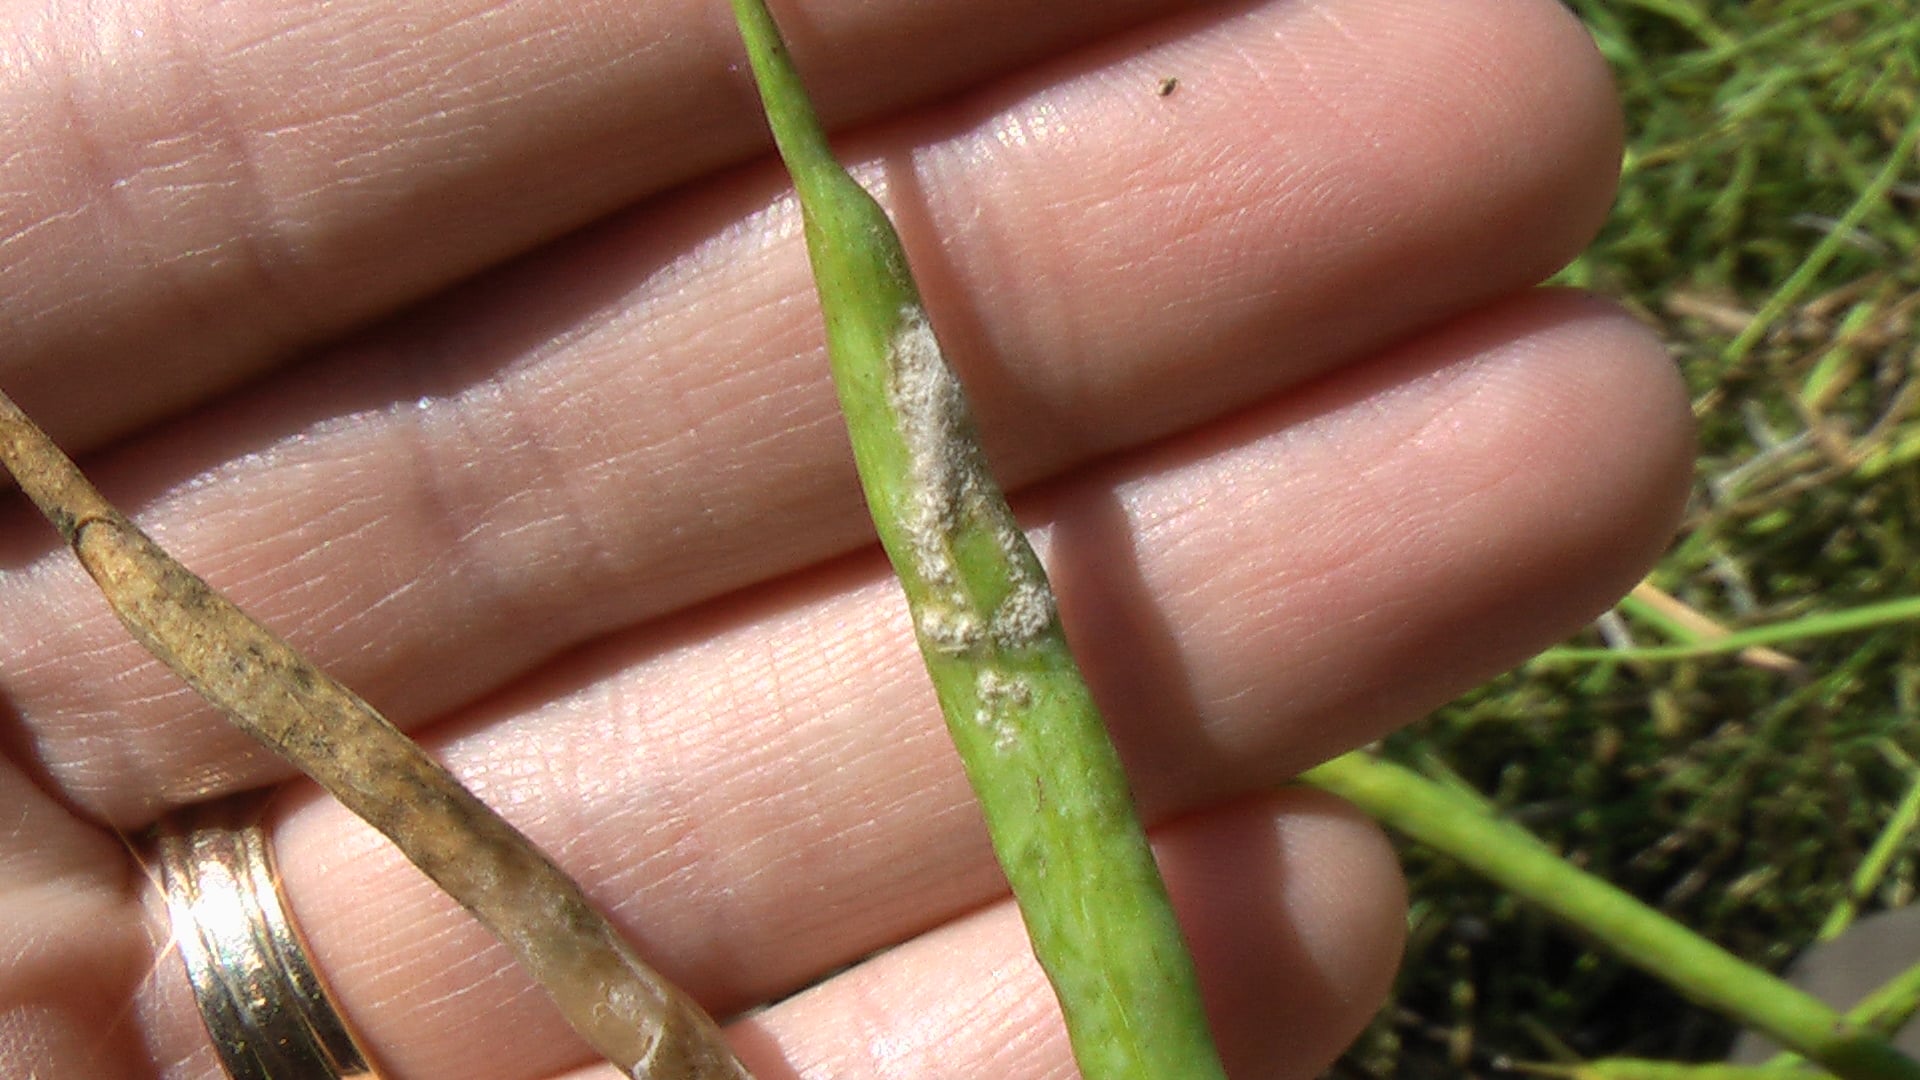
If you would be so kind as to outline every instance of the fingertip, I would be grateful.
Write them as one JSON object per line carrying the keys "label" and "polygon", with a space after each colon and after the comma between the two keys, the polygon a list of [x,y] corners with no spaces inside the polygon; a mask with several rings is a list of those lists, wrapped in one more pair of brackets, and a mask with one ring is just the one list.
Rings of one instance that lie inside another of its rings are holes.
{"label": "fingertip", "polygon": [[1379,828],[1347,803],[1310,789],[1285,789],[1177,825],[1159,851],[1196,960],[1230,1076],[1313,1076],[1334,1059],[1375,1014],[1393,982],[1405,936],[1406,891],[1394,851]]}
{"label": "fingertip", "polygon": [[[1288,13],[1288,33],[1273,43],[1300,80],[1269,122],[1275,153],[1298,153],[1301,140],[1320,134],[1319,154],[1344,156],[1368,181],[1324,197],[1378,223],[1375,230],[1402,242],[1373,247],[1402,267],[1446,269],[1492,289],[1483,296],[1541,281],[1586,246],[1607,218],[1617,185],[1626,126],[1610,71],[1581,23],[1559,3],[1468,0],[1409,5],[1387,0],[1319,0]],[[1326,229],[1352,223],[1323,214]],[[1352,242],[1350,235],[1328,237],[1328,243]]]}
{"label": "fingertip", "polygon": [[1506,371],[1482,383],[1490,396],[1512,395],[1504,408],[1488,401],[1486,413],[1503,412],[1533,433],[1524,461],[1518,465],[1482,458],[1481,465],[1500,472],[1537,506],[1552,509],[1542,565],[1557,571],[1562,595],[1585,597],[1559,610],[1574,621],[1555,628],[1559,637],[1572,631],[1633,585],[1671,541],[1691,489],[1695,450],[1693,418],[1687,388],[1664,343],[1646,325],[1609,299],[1574,290],[1542,289],[1520,295],[1461,323],[1463,332],[1502,335],[1510,344],[1489,354],[1493,365]]}

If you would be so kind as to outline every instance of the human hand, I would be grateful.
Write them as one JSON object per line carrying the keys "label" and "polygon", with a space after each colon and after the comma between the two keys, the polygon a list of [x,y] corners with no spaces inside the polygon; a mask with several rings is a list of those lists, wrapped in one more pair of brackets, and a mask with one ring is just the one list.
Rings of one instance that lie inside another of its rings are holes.
{"label": "human hand", "polygon": [[[0,379],[163,544],[405,726],[581,879],[653,961],[725,1016],[759,1076],[1066,1075],[1067,1046],[940,725],[896,590],[869,539],[828,382],[793,206],[766,144],[725,5],[414,5],[385,1],[18,25],[10,83],[9,325]],[[1391,855],[1371,827],[1325,797],[1277,787],[1301,768],[1382,734],[1574,627],[1628,586],[1668,535],[1687,473],[1685,401],[1659,347],[1622,315],[1589,300],[1523,291],[1582,245],[1610,195],[1619,130],[1600,65],[1566,13],[1549,3],[935,3],[815,6],[781,15],[818,98],[895,214],[995,458],[1052,569],[1065,622],[1131,765],[1235,1076],[1312,1076],[1366,1020],[1390,978],[1403,912]],[[131,642],[24,503],[0,523],[0,674],[6,693],[0,1061],[8,1075],[220,1076],[146,880],[123,843],[164,813],[288,778]],[[606,1076],[494,942],[341,808],[295,781],[265,808],[289,901],[346,1016],[393,1078]]]}

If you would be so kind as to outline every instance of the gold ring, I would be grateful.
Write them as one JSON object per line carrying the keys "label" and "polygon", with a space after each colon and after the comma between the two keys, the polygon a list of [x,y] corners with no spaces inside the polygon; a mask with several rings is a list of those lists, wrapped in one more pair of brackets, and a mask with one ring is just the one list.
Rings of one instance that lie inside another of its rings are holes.
{"label": "gold ring", "polygon": [[253,823],[235,824],[204,811],[163,820],[156,837],[172,928],[206,1029],[232,1080],[380,1080],[334,1005],[283,902],[279,877],[263,830]]}

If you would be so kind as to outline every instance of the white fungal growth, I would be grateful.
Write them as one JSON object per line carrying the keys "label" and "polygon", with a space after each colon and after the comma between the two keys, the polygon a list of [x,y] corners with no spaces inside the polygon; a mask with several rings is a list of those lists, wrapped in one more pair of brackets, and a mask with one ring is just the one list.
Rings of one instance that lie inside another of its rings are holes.
{"label": "white fungal growth", "polygon": [[664,1032],[657,1032],[651,1039],[644,1053],[632,1066],[629,1074],[636,1080],[651,1080],[657,1076],[658,1062],[664,1056],[667,1040]]}
{"label": "white fungal growth", "polygon": [[1004,647],[1015,648],[1027,647],[1037,644],[1055,618],[1055,601],[1045,581],[1023,576],[1006,596],[994,612],[991,622],[991,632],[995,641]]}
{"label": "white fungal growth", "polygon": [[1011,587],[992,616],[991,631],[996,641],[1004,647],[1017,648],[1036,645],[1054,620],[1056,613],[1055,598],[1024,536],[1010,518],[1000,523],[996,531],[996,540],[1009,568]]}
{"label": "white fungal growth", "polygon": [[1024,678],[984,666],[976,675],[975,688],[979,704],[975,716],[976,723],[993,734],[994,749],[1007,751],[1017,742],[1020,726],[1012,714],[1014,710],[1027,708],[1033,704],[1033,689]]}
{"label": "white fungal growth", "polygon": [[994,705],[1011,705],[1023,707],[1032,705],[1032,688],[1025,679],[994,668],[984,667],[976,675],[976,690],[982,702]]}
{"label": "white fungal growth", "polygon": [[909,499],[904,522],[916,571],[931,586],[949,590],[957,584],[951,549],[952,538],[966,512],[987,486],[984,468],[970,434],[970,421],[963,387],[946,361],[924,310],[915,305],[905,308],[889,348],[888,396],[898,419],[909,460]]}
{"label": "white fungal growth", "polygon": [[958,655],[971,651],[982,643],[986,632],[979,617],[970,610],[941,601],[920,604],[914,612],[915,625],[923,640],[937,651],[951,655]]}
{"label": "white fungal growth", "polygon": [[[1035,571],[1027,544],[997,499],[975,439],[962,384],[946,362],[924,310],[914,304],[904,309],[888,350],[888,397],[900,427],[908,458],[907,497],[901,520],[913,570],[933,595],[920,604],[915,623],[923,639],[938,651],[956,655],[978,648],[989,635],[999,646],[1016,648],[1036,645],[1055,617],[1054,601],[1044,578]],[[962,586],[953,554],[953,541],[962,529],[991,526],[1013,581],[1007,594],[991,614],[981,609]]]}

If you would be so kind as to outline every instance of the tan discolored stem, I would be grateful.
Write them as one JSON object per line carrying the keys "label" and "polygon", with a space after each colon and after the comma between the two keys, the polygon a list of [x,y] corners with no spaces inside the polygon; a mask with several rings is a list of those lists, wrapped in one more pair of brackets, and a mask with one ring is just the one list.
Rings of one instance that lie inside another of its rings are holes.
{"label": "tan discolored stem", "polygon": [[330,677],[172,558],[102,497],[66,455],[5,395],[0,393],[0,459],[66,540],[132,635],[240,727],[299,768],[386,836],[417,866],[506,943],[592,1047],[638,1080],[749,1080],[714,1022],[693,1000],[642,962],[576,884],[536,847],[357,695]]}

